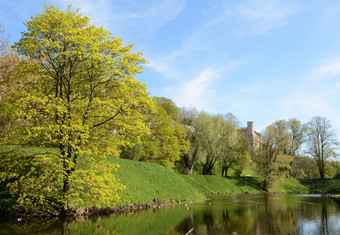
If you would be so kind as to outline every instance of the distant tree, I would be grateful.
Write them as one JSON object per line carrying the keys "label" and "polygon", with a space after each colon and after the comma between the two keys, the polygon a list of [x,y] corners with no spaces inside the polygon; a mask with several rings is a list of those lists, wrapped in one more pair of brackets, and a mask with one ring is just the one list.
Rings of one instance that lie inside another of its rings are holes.
{"label": "distant tree", "polygon": [[221,134],[221,131],[223,127],[223,115],[210,116],[209,114],[202,112],[199,116],[197,121],[201,127],[201,129],[199,133],[199,137],[202,149],[204,150],[204,156],[202,160],[203,166],[202,175],[212,175],[212,170],[215,164],[218,160],[220,156],[223,142],[223,138]]}
{"label": "distant tree", "polygon": [[235,116],[230,113],[223,117],[223,122],[220,130],[221,142],[221,149],[219,155],[219,159],[221,170],[222,176],[227,176],[229,168],[235,168],[238,175],[240,175],[245,167],[250,165],[251,160],[246,144],[246,140],[243,133],[239,132],[237,124],[238,122]]}
{"label": "distant tree", "polygon": [[180,113],[179,115],[180,110],[172,100],[168,98],[162,97],[154,97],[155,102],[156,100],[157,105],[163,108],[166,112],[174,121],[179,122],[180,120]]}
{"label": "distant tree", "polygon": [[157,112],[149,115],[146,122],[147,122],[150,129],[150,133],[141,136],[139,141],[133,140],[136,142],[131,146],[124,147],[120,157],[143,161],[154,162],[165,166],[170,169],[173,169],[175,162],[179,160],[181,156],[187,154],[190,148],[190,143],[187,139],[187,134],[185,128],[175,122],[172,118],[166,111],[161,103],[156,103],[159,99],[154,97],[154,100],[157,105]]}
{"label": "distant tree", "polygon": [[190,143],[190,150],[186,153],[181,156],[181,160],[176,163],[179,165],[181,165],[183,174],[187,174],[192,175],[194,167],[197,162],[199,157],[202,152],[202,149],[200,140],[200,136],[199,134],[204,127],[197,122],[198,118],[198,113],[196,109],[192,109],[182,108],[179,113],[180,113],[180,122],[182,127],[186,130],[187,134],[187,139]]}
{"label": "distant tree", "polygon": [[292,168],[293,176],[297,178],[307,178],[309,179],[313,178],[317,178],[319,175],[315,161],[311,158],[307,156],[295,156],[292,164]]}
{"label": "distant tree", "polygon": [[312,118],[308,124],[309,129],[308,134],[308,152],[312,157],[315,161],[318,167],[319,173],[321,178],[325,178],[325,174],[327,162],[329,160],[337,155],[336,151],[338,147],[338,143],[335,135],[331,128],[332,128],[330,121],[323,117],[318,116]]}
{"label": "distant tree", "polygon": [[286,122],[288,132],[290,133],[289,145],[287,149],[285,150],[285,154],[293,156],[297,156],[299,155],[299,151],[302,145],[306,140],[306,139],[308,128],[307,124],[303,124],[298,120],[294,118],[290,119]]}
{"label": "distant tree", "polygon": [[294,159],[291,164],[292,167],[290,173],[289,171],[289,175],[295,177],[299,177],[300,173],[301,165],[299,162],[295,162],[295,161],[299,161],[298,155],[300,157],[302,144],[306,142],[307,136],[308,127],[307,124],[303,124],[298,120],[294,118],[287,120],[286,122],[287,130],[290,134],[289,145],[285,152],[286,155],[289,155],[294,157]]}
{"label": "distant tree", "polygon": [[52,207],[63,213],[67,212],[71,204],[82,206],[113,206],[120,198],[119,191],[125,188],[115,178],[111,171],[118,167],[106,161],[106,156],[119,156],[120,146],[130,144],[129,136],[138,136],[149,131],[145,123],[146,115],[154,111],[153,103],[144,85],[134,78],[135,74],[142,72],[142,64],[146,62],[140,53],[132,53],[133,45],[123,46],[122,39],[114,37],[109,31],[89,24],[89,18],[81,15],[78,10],[73,12],[70,7],[64,12],[54,6],[45,5],[44,12],[25,22],[26,28],[19,42],[14,45],[19,53],[28,59],[20,63],[20,72],[10,79],[12,83],[24,76],[30,76],[30,79],[25,79],[18,89],[6,95],[6,110],[10,110],[12,116],[20,125],[12,126],[0,140],[1,146],[33,146],[41,148],[52,148],[54,151],[42,151],[27,157],[29,164],[23,164],[19,156],[23,154],[20,149],[14,153],[6,153],[0,160],[1,170],[0,181],[6,181],[10,192],[18,197],[18,201],[21,205],[47,209]]}
{"label": "distant tree", "polygon": [[262,145],[259,149],[257,153],[256,160],[258,171],[264,178],[263,189],[267,192],[275,179],[290,168],[290,164],[292,160],[292,156],[285,155],[285,151],[289,146],[289,141],[291,137],[290,133],[287,131],[286,124],[284,120],[279,120],[266,127],[265,131],[262,135]]}
{"label": "distant tree", "polygon": [[10,46],[9,43],[9,35],[7,35],[4,26],[0,23],[0,111],[3,115],[0,118],[0,138],[5,133],[9,126],[15,123],[15,120],[10,120],[10,110],[6,110],[2,104],[4,103],[6,93],[16,90],[16,89],[21,83],[11,84],[6,83],[6,81],[10,75],[13,75],[15,66],[17,66],[20,60],[20,58]]}
{"label": "distant tree", "polygon": [[334,178],[340,178],[340,161],[333,161],[330,163],[331,165],[335,170]]}

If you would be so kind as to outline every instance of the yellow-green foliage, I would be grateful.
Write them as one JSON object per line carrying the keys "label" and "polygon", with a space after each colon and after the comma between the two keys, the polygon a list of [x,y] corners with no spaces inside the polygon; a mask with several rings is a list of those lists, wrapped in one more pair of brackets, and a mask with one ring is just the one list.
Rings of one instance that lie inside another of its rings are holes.
{"label": "yellow-green foliage", "polygon": [[[57,149],[37,148],[28,148],[17,146],[2,147],[0,153],[0,184],[6,187],[1,189],[0,194],[7,197],[11,196],[17,199],[17,205],[21,206],[27,209],[38,210],[59,210],[63,203],[63,162],[58,158]],[[121,196],[119,192],[126,187],[120,184],[112,173],[118,168],[118,164],[114,164],[107,162],[105,157],[80,156],[79,161],[71,179],[72,185],[70,194],[72,206],[81,207],[90,207],[94,206],[109,207],[114,206],[121,200]]]}
{"label": "yellow-green foliage", "polygon": [[158,106],[156,114],[149,117],[148,122],[150,127],[151,133],[142,137],[142,144],[143,150],[141,155],[140,160],[158,163],[165,166],[170,169],[174,168],[174,163],[179,160],[182,154],[186,154],[189,150],[190,146],[190,142],[186,138],[186,132],[184,128],[174,122],[170,116],[166,112],[162,107]]}
{"label": "yellow-green foliage", "polygon": [[[50,206],[49,200],[53,200],[60,210],[65,211],[74,197],[82,199],[87,198],[87,203],[105,206],[110,205],[119,200],[118,192],[125,188],[116,181],[111,172],[116,166],[106,162],[106,155],[119,156],[121,146],[132,144],[129,137],[134,136],[138,140],[139,136],[150,132],[145,122],[146,115],[155,111],[155,106],[147,91],[146,86],[135,79],[134,75],[142,72],[142,64],[146,62],[140,53],[132,53],[133,45],[123,46],[122,38],[116,38],[107,30],[89,24],[89,19],[70,9],[63,11],[53,6],[46,5],[44,11],[25,23],[26,27],[19,42],[15,44],[16,50],[27,58],[17,66],[15,75],[6,79],[7,85],[19,83],[18,89],[6,94],[0,104],[0,119],[7,114],[17,123],[8,127],[0,140],[0,146],[16,145],[44,147],[57,149],[57,151],[28,156],[18,169],[19,173],[15,177],[10,171],[1,178],[10,181],[9,187],[12,194],[19,197],[18,203]],[[5,168],[10,170],[10,165],[16,165],[22,158],[20,151],[3,154],[8,161],[3,162]],[[26,192],[39,191],[38,195]],[[78,200],[77,204],[81,205],[85,203]]]}
{"label": "yellow-green foliage", "polygon": [[123,189],[127,188],[118,181],[113,173],[121,166],[108,162],[105,157],[97,158],[99,157],[85,156],[81,156],[80,161],[72,179],[73,180],[72,197],[73,197],[72,204],[78,207],[87,207],[91,206],[98,207],[111,207],[116,205],[116,203],[121,201],[121,196],[120,191],[125,190]]}
{"label": "yellow-green foliage", "polygon": [[293,156],[285,155],[285,150],[289,147],[291,135],[287,130],[286,126],[286,122],[283,120],[279,120],[268,126],[267,126],[262,136],[262,143],[261,147],[257,150],[256,159],[255,159],[258,170],[258,172],[264,179],[263,190],[269,191],[272,186],[273,182],[283,175],[287,174],[291,167],[290,163],[293,161]]}

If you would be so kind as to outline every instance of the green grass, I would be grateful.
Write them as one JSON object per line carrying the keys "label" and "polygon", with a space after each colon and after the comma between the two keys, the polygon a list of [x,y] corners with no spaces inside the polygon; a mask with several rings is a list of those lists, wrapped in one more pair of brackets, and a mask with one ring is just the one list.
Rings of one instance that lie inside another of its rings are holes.
{"label": "green grass", "polygon": [[282,181],[277,182],[275,186],[274,186],[272,190],[273,192],[286,193],[339,193],[340,191],[340,179],[333,178],[325,179],[303,179],[287,178]]}
{"label": "green grass", "polygon": [[[150,204],[155,201],[184,201],[205,199],[205,195],[212,194],[234,194],[257,193],[265,193],[262,189],[263,181],[257,177],[238,177],[234,176],[224,177],[217,175],[180,175],[162,166],[156,164],[109,157],[108,161],[119,164],[121,166],[114,174],[126,188],[122,193],[122,201],[118,204],[122,206],[136,204]],[[271,192],[276,193],[329,193],[340,194],[340,178],[326,179],[303,179],[287,178],[279,181],[272,187]],[[9,199],[6,194],[3,196],[0,189],[0,209],[5,205],[11,204],[15,201]],[[40,148],[23,148],[20,150],[26,151],[30,154],[42,151]],[[253,173],[252,169],[248,169],[248,174]],[[44,151],[56,151],[52,149],[44,149]],[[3,146],[0,150],[4,151]],[[7,151],[13,149],[6,149]]]}
{"label": "green grass", "polygon": [[303,183],[303,181],[298,179],[292,178],[287,178],[283,179],[279,179],[273,186],[271,190],[272,192],[279,193],[307,193],[311,192],[311,190],[310,185]]}
{"label": "green grass", "polygon": [[141,203],[139,204],[151,203],[154,199],[162,201],[177,200],[194,200],[203,199],[206,197],[195,188],[189,184],[179,175],[158,164],[139,162],[130,160],[113,158],[108,158],[110,162],[117,163],[121,166],[114,174],[126,188],[122,194],[122,201],[119,205],[130,205],[134,203]]}
{"label": "green grass", "polygon": [[202,193],[207,194],[229,194],[235,193],[239,194],[244,193],[260,193],[264,191],[261,189],[262,183],[258,178],[252,177],[227,177],[208,175],[210,176],[202,175],[182,175],[182,178],[191,185],[196,188]]}

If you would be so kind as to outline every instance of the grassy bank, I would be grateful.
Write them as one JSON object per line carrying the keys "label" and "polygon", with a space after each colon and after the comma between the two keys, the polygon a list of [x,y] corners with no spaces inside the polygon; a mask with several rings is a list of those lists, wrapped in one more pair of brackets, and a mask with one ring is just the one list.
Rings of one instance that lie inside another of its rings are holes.
{"label": "grassy bank", "polygon": [[253,193],[262,193],[263,191],[261,188],[262,182],[259,178],[253,177],[226,177],[210,175],[180,175],[187,183],[191,185],[197,189],[202,193],[207,194],[232,194]]}
{"label": "grassy bank", "polygon": [[165,201],[174,200],[194,200],[203,199],[206,197],[197,189],[189,184],[179,175],[158,164],[148,163],[122,159],[109,158],[109,162],[118,163],[121,167],[114,174],[126,187],[122,194],[122,201],[119,205],[130,205],[136,203],[142,204],[151,203],[155,200]]}
{"label": "grassy bank", "polygon": [[[262,189],[262,179],[255,177],[224,177],[213,175],[204,176],[202,175],[183,175],[177,174],[170,170],[157,164],[133,161],[129,160],[113,158],[108,158],[108,161],[119,164],[121,167],[114,174],[126,188],[122,193],[122,200],[118,205],[123,206],[137,204],[150,204],[169,201],[180,201],[199,200],[204,199],[206,195],[213,194],[236,194],[259,193],[265,193]],[[310,180],[304,179],[287,178],[277,182],[271,190],[274,193],[325,193],[340,194],[340,179],[314,179]],[[9,203],[7,197],[0,197],[0,209],[16,202]]]}
{"label": "grassy bank", "polygon": [[328,179],[304,179],[286,178],[283,182],[276,185],[273,189],[274,192],[291,193],[339,193],[340,191],[340,179],[334,179],[336,178]]}
{"label": "grassy bank", "polygon": [[[121,159],[111,158],[111,162],[117,163],[121,166],[115,174],[127,188],[123,193],[123,198],[122,205],[137,203],[151,203],[154,199],[163,201],[172,200],[192,200],[203,199],[203,195],[216,194],[234,194],[257,193],[265,193],[262,189],[262,179],[255,177],[224,177],[213,175],[180,175],[173,172],[162,166],[155,164]],[[274,193],[333,193],[340,192],[340,179],[314,179],[310,180],[304,179],[287,178],[278,181],[270,191]]]}

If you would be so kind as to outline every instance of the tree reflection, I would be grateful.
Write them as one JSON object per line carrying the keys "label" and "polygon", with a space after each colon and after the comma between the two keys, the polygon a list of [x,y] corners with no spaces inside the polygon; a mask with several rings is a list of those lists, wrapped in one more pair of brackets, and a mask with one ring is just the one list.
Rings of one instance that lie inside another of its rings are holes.
{"label": "tree reflection", "polygon": [[254,218],[257,218],[256,223],[259,229],[260,233],[273,234],[289,234],[297,230],[297,220],[296,211],[294,207],[294,204],[290,204],[285,198],[281,197],[276,197],[268,196],[263,199],[263,203],[260,207],[256,212]]}
{"label": "tree reflection", "polygon": [[[339,210],[334,203],[328,203],[327,198],[315,197],[299,197],[291,195],[248,196],[240,195],[233,197],[228,197],[227,202],[219,204],[213,201],[213,206],[204,206],[193,211],[190,218],[188,217],[182,225],[177,227],[175,231],[185,233],[195,226],[195,231],[191,234],[303,234],[307,233],[318,234],[332,234],[338,227],[329,224],[329,217],[332,213],[339,221],[340,217]],[[313,230],[304,230],[303,223],[312,223]],[[316,225],[321,222],[321,225]],[[184,224],[186,225],[183,231]],[[317,227],[315,230],[313,226]]]}
{"label": "tree reflection", "polygon": [[322,227],[321,225],[322,231],[321,231],[322,233],[320,234],[329,234],[328,231],[328,218],[327,209],[326,202],[324,201],[322,201],[322,206],[321,221]]}
{"label": "tree reflection", "polygon": [[137,213],[126,214],[118,216],[100,217],[85,220],[59,220],[55,219],[28,223],[24,221],[20,223],[16,222],[6,223],[0,222],[0,234],[117,234],[185,234],[194,228],[191,234],[337,234],[340,230],[340,209],[337,204],[325,197],[302,197],[291,195],[236,195],[234,196],[222,197],[213,199],[210,204],[201,204],[191,205],[189,209],[183,206],[154,211],[150,210]]}

